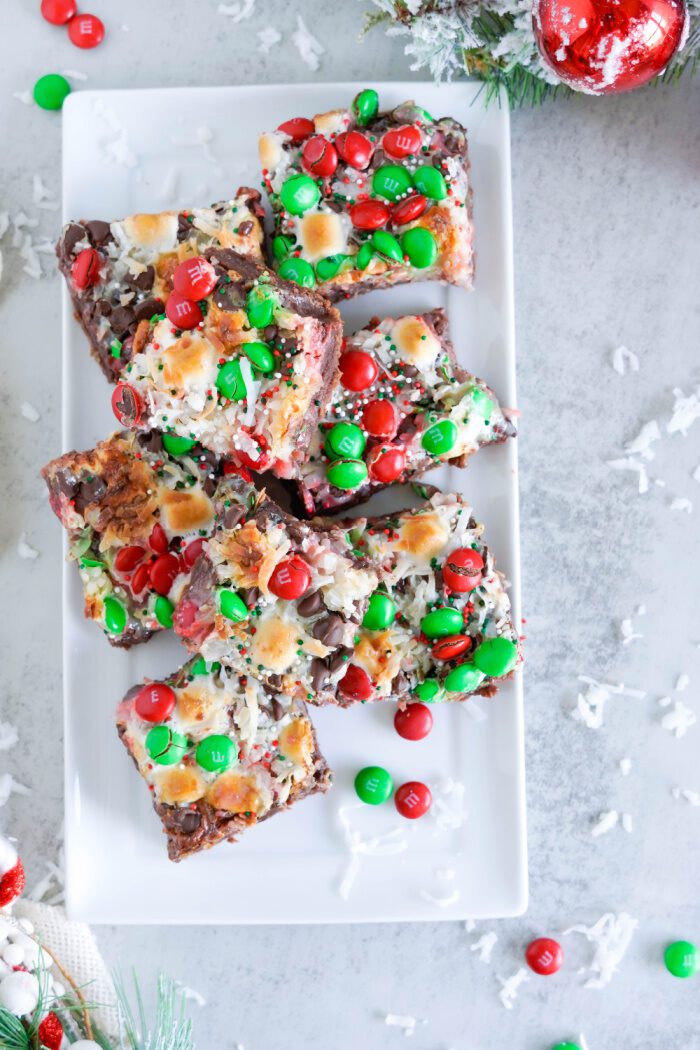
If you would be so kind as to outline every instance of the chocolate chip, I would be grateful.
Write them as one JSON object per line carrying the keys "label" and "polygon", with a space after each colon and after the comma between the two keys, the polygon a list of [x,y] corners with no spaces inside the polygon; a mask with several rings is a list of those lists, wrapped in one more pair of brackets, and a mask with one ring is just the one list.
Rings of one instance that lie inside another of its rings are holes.
{"label": "chocolate chip", "polygon": [[265,341],[269,343],[273,342],[276,338],[278,333],[278,327],[275,325],[268,325],[263,331],[263,337]]}
{"label": "chocolate chip", "polygon": [[282,674],[270,674],[267,679],[267,685],[273,688],[279,689],[282,684]]}
{"label": "chocolate chip", "polygon": [[[271,706],[274,717],[276,721],[280,721],[284,715],[284,707],[277,697],[271,697]],[[270,684],[272,684],[272,678],[280,678],[280,685],[281,683],[281,676],[270,676]]]}
{"label": "chocolate chip", "polygon": [[331,211],[338,214],[342,213],[344,210],[344,206],[342,202],[331,199],[324,202],[326,207]]}
{"label": "chocolate chip", "polygon": [[134,319],[137,323],[143,320],[148,320],[155,315],[163,313],[164,309],[164,304],[160,299],[154,298],[149,298],[138,304],[134,311]]}
{"label": "chocolate chip", "polygon": [[95,475],[87,478],[80,483],[79,489],[75,497],[75,508],[78,513],[82,514],[89,504],[97,503],[107,494],[107,487],[100,477]]}
{"label": "chocolate chip", "polygon": [[130,325],[135,321],[135,312],[130,306],[119,306],[112,311],[110,319],[110,325],[115,334],[119,337],[128,331]]}
{"label": "chocolate chip", "polygon": [[345,667],[349,660],[349,658],[353,653],[353,649],[346,647],[341,647],[337,652],[330,657],[328,666],[331,673],[335,672],[343,667]]}
{"label": "chocolate chip", "polygon": [[96,312],[100,315],[104,317],[108,317],[112,312],[112,305],[105,299],[99,299],[96,304]]}
{"label": "chocolate chip", "polygon": [[324,602],[320,591],[315,591],[304,596],[297,604],[297,610],[300,616],[305,617],[309,617],[314,615],[324,609]]}
{"label": "chocolate chip", "polygon": [[110,224],[101,220],[93,220],[86,223],[86,227],[94,244],[99,245],[104,243],[112,238]]}
{"label": "chocolate chip", "polygon": [[183,814],[179,821],[180,826],[183,832],[189,834],[193,832],[199,828],[201,821],[201,817],[198,812],[190,810]]}
{"label": "chocolate chip", "polygon": [[[240,595],[246,605],[249,609],[255,607],[260,596],[260,590],[256,587],[249,587],[241,590]],[[281,676],[274,675],[269,678],[270,684],[277,685],[281,685]],[[273,682],[273,678],[279,678],[279,682]]]}
{"label": "chocolate chip", "polygon": [[181,242],[188,239],[192,232],[192,224],[188,219],[186,215],[181,213],[178,216],[177,240]]}
{"label": "chocolate chip", "polygon": [[319,691],[325,687],[329,679],[329,670],[324,661],[319,658],[314,658],[310,667],[310,674],[312,685],[315,691]]}
{"label": "chocolate chip", "polygon": [[72,255],[76,244],[88,237],[88,231],[80,224],[71,223],[67,227],[62,237],[60,244],[62,250],[66,256]]}
{"label": "chocolate chip", "polygon": [[136,275],[128,274],[125,279],[126,284],[130,287],[140,291],[150,291],[153,286],[155,279],[155,268],[149,264],[144,271]]}
{"label": "chocolate chip", "polygon": [[145,450],[151,453],[158,455],[163,451],[163,445],[162,434],[155,430],[138,433],[137,440],[140,446]]}
{"label": "chocolate chip", "polygon": [[251,220],[247,220],[240,224],[237,231],[239,235],[245,236],[251,232],[253,228],[253,223]]}
{"label": "chocolate chip", "polygon": [[77,479],[62,471],[55,474],[55,486],[60,493],[69,499],[73,499],[78,491],[80,483]]}
{"label": "chocolate chip", "polygon": [[223,518],[223,525],[225,529],[233,529],[241,520],[245,515],[245,508],[239,505],[229,506],[225,512]]}
{"label": "chocolate chip", "polygon": [[215,291],[214,296],[214,300],[219,308],[228,311],[236,311],[245,304],[246,298],[244,285],[232,282],[222,282]]}
{"label": "chocolate chip", "polygon": [[312,628],[313,637],[321,642],[328,647],[336,647],[341,641],[345,633],[345,624],[342,618],[336,614],[332,614],[317,621]]}

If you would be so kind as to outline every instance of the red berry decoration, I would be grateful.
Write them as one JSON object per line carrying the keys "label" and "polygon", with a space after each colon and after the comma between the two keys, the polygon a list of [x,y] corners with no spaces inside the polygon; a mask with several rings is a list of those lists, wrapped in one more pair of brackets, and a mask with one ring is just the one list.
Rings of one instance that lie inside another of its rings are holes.
{"label": "red berry decoration", "polygon": [[411,703],[406,708],[397,710],[394,719],[394,725],[397,732],[402,738],[412,741],[417,741],[426,737],[431,731],[433,724],[433,717],[431,711],[426,705],[419,703]]}
{"label": "red berry decoration", "polygon": [[459,548],[446,557],[442,568],[443,580],[449,589],[458,593],[466,593],[474,589],[481,583],[484,564],[483,559],[479,552],[471,548]]}
{"label": "red berry decoration", "polygon": [[152,588],[159,594],[164,596],[168,594],[175,580],[181,571],[180,559],[173,553],[165,553],[157,557],[150,565],[149,576]]}
{"label": "red berry decoration", "polygon": [[441,639],[434,644],[431,651],[434,658],[443,661],[447,661],[455,659],[470,649],[472,645],[472,638],[462,635],[456,635],[448,638]]}
{"label": "red berry decoration", "polygon": [[10,903],[22,893],[26,882],[25,875],[21,860],[17,859],[16,864],[0,877],[0,907],[4,907]]}
{"label": "red berry decoration", "polygon": [[55,1013],[49,1012],[39,1025],[38,1030],[39,1041],[42,1047],[46,1050],[60,1050],[63,1039],[63,1028],[61,1022]]}
{"label": "red berry decoration", "polygon": [[98,283],[100,278],[99,272],[101,263],[100,254],[94,248],[87,248],[80,252],[72,264],[71,275],[75,288],[82,291]]}
{"label": "red berry decoration", "polygon": [[366,230],[376,230],[382,227],[388,222],[390,215],[390,209],[386,204],[378,200],[368,200],[356,203],[349,208],[348,214],[352,223],[356,228]]}
{"label": "red berry decoration", "polygon": [[160,523],[156,523],[153,528],[148,541],[151,548],[156,554],[163,554],[168,550],[169,542],[167,535]]}
{"label": "red berry decoration", "polygon": [[374,447],[367,455],[366,462],[370,479],[381,484],[390,484],[399,478],[406,466],[406,452],[402,446],[381,444]]}
{"label": "red berry decoration", "polygon": [[551,975],[557,972],[562,966],[564,959],[563,949],[557,941],[549,938],[537,938],[526,947],[525,958],[528,965],[535,973],[542,975]]}
{"label": "red berry decoration", "polygon": [[177,291],[173,291],[168,297],[165,308],[166,315],[175,328],[182,330],[189,330],[195,328],[202,320],[202,313],[198,304]]}
{"label": "red berry decoration", "polygon": [[395,793],[394,799],[397,810],[404,817],[408,819],[416,819],[424,815],[430,808],[432,801],[432,796],[428,786],[421,782],[411,781],[400,786]]}
{"label": "red berry decoration", "polygon": [[398,425],[398,414],[393,404],[387,400],[375,400],[368,403],[364,409],[362,417],[362,425],[369,435],[380,438],[390,439],[395,435]]}
{"label": "red berry decoration", "polygon": [[297,117],[289,120],[279,125],[278,130],[289,136],[296,143],[302,142],[315,132],[315,127],[313,121],[303,117]]}
{"label": "red berry decoration", "polygon": [[357,131],[350,131],[338,135],[335,141],[336,148],[341,158],[350,166],[358,170],[366,170],[370,162],[374,148],[373,143],[364,135]]}
{"label": "red berry decoration", "polygon": [[376,380],[379,370],[375,359],[368,353],[358,350],[348,350],[341,355],[339,365],[341,373],[341,381],[344,388],[355,392],[359,392],[369,388]]}
{"label": "red berry decoration", "polygon": [[117,554],[114,561],[114,567],[118,572],[127,573],[132,571],[142,559],[146,552],[143,547],[136,545],[130,545],[120,549]]}
{"label": "red berry decoration", "polygon": [[418,152],[421,146],[421,135],[417,128],[410,125],[406,125],[388,131],[382,138],[382,147],[387,154],[394,158],[402,158]]}
{"label": "red berry decoration", "polygon": [[422,215],[426,209],[427,205],[427,198],[421,194],[414,194],[400,201],[392,207],[390,217],[391,224],[396,226],[405,224],[414,221]]}
{"label": "red berry decoration", "polygon": [[144,686],[136,696],[134,700],[135,711],[141,719],[148,722],[157,723],[167,720],[174,709],[176,702],[175,694],[170,687],[162,683],[151,683]]}
{"label": "red berry decoration", "polygon": [[206,298],[213,290],[217,282],[217,277],[213,266],[205,259],[201,257],[194,257],[184,261],[177,266],[173,274],[173,286],[176,292],[188,299],[194,301]]}
{"label": "red berry decoration", "polygon": [[325,178],[332,176],[338,165],[338,155],[334,146],[324,136],[313,136],[305,142],[302,153],[302,163],[305,170],[316,177]]}
{"label": "red berry decoration", "polygon": [[687,23],[687,10],[684,0],[572,0],[562,5],[553,0],[536,0],[533,9],[533,29],[540,50],[545,61],[561,80],[573,88],[591,94],[606,94],[626,91],[640,86],[659,75],[663,71],[683,40]]}
{"label": "red berry decoration", "polygon": [[268,589],[276,596],[284,600],[294,600],[299,598],[308,590],[311,580],[311,574],[308,564],[298,554],[281,560],[273,571],[268,583]]}
{"label": "red berry decoration", "polygon": [[65,25],[76,14],[77,6],[75,0],[42,0],[41,7],[41,16],[48,22],[54,25]]}
{"label": "red berry decoration", "polygon": [[77,14],[68,22],[68,34],[71,41],[74,45],[82,49],[90,49],[96,47],[102,42],[105,32],[104,24],[97,16],[90,14]]}
{"label": "red berry decoration", "polygon": [[373,688],[372,680],[364,669],[354,664],[350,664],[344,676],[338,684],[338,689],[342,696],[353,701],[366,701],[372,696]]}
{"label": "red berry decoration", "polygon": [[183,552],[183,560],[187,568],[191,569],[200,556],[204,546],[204,539],[200,538],[189,543]]}
{"label": "red berry decoration", "polygon": [[145,563],[137,568],[130,581],[131,592],[136,596],[140,595],[149,583],[150,579],[150,565]]}
{"label": "red berry decoration", "polygon": [[140,396],[134,387],[127,383],[119,382],[114,389],[111,400],[111,405],[115,416],[120,424],[128,428],[137,426],[141,418],[142,406]]}

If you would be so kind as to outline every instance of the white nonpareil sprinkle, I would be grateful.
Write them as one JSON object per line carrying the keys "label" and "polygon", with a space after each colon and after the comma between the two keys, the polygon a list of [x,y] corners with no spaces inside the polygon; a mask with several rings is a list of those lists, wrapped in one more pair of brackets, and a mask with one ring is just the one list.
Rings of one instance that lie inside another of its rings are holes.
{"label": "white nonpareil sprinkle", "polygon": [[666,427],[668,434],[680,433],[685,437],[689,429],[696,420],[700,418],[700,386],[695,392],[686,397],[680,388],[674,388],[674,403],[672,416]]}
{"label": "white nonpareil sprinkle", "polygon": [[623,911],[617,915],[613,913],[604,914],[591,928],[579,923],[564,931],[565,936],[574,932],[583,934],[594,947],[593,956],[588,968],[594,974],[585,983],[584,987],[592,989],[601,989],[608,984],[617,970],[628,948],[635,930],[638,925],[638,921]]}
{"label": "white nonpareil sprinkle", "polygon": [[700,807],[700,792],[695,791],[688,789],[682,789],[679,787],[674,787],[671,791],[672,796],[677,800],[684,800],[692,807]]}
{"label": "white nonpareil sprinkle", "polygon": [[627,813],[622,813],[621,815],[620,822],[622,827],[625,832],[629,833],[633,833],[633,820],[631,814]]}
{"label": "white nonpareil sprinkle", "polygon": [[386,1025],[403,1029],[404,1035],[409,1036],[413,1035],[417,1026],[427,1024],[427,1018],[417,1018],[410,1015],[403,1015],[387,1013],[384,1019]]}
{"label": "white nonpareil sprinkle", "polygon": [[8,750],[16,745],[19,739],[18,731],[15,726],[8,722],[0,722],[0,751]]}
{"label": "white nonpareil sprinkle", "polygon": [[676,700],[673,705],[673,709],[663,716],[660,723],[663,728],[673,733],[676,739],[679,739],[686,735],[687,730],[695,724],[697,720],[695,713],[680,701]]}
{"label": "white nonpareil sprinkle", "polygon": [[621,623],[620,627],[623,644],[628,644],[634,640],[643,639],[644,636],[640,633],[634,631],[631,619],[626,617]]}
{"label": "white nonpareil sprinkle", "polygon": [[282,38],[280,33],[271,25],[256,33],[260,42],[258,50],[263,53],[269,53],[274,46],[280,42]]}
{"label": "white nonpareil sprinkle", "polygon": [[421,890],[420,893],[421,898],[432,905],[442,908],[446,908],[455,904],[460,900],[460,890],[454,889],[451,893],[441,896],[436,895],[426,890]]}
{"label": "white nonpareil sprinkle", "polygon": [[230,17],[234,23],[236,23],[249,18],[253,15],[255,6],[255,0],[239,0],[241,1],[228,4],[224,3],[220,3],[217,9],[218,13]]}
{"label": "white nonpareil sprinkle", "polygon": [[20,412],[23,418],[31,422],[35,423],[39,421],[41,417],[39,412],[32,404],[27,401],[23,401],[20,407]]}
{"label": "white nonpareil sprinkle", "polygon": [[17,548],[17,552],[20,558],[32,560],[38,558],[39,551],[30,546],[26,539],[26,533],[22,533],[19,540]]}
{"label": "white nonpareil sprinkle", "polygon": [[591,729],[597,730],[602,727],[605,705],[612,695],[618,695],[641,699],[647,695],[644,691],[627,687],[624,683],[600,683],[589,676],[581,675],[577,679],[588,686],[586,692],[578,694],[576,707],[571,711],[571,717]]}
{"label": "white nonpareil sprinkle", "polygon": [[324,46],[312,35],[306,26],[301,16],[297,14],[297,28],[292,35],[292,40],[298,51],[303,62],[313,71],[318,71],[320,64],[320,57],[324,54],[325,50]]}
{"label": "white nonpareil sprinkle", "polygon": [[632,760],[628,757],[623,757],[619,762],[619,768],[622,775],[625,776],[629,775],[632,767]]}
{"label": "white nonpareil sprinkle", "polygon": [[690,679],[688,675],[682,672],[679,676],[676,682],[675,691],[682,692],[686,690],[690,682]]}
{"label": "white nonpareil sprinkle", "polygon": [[683,511],[689,514],[692,514],[693,506],[691,500],[685,497],[676,497],[670,502],[669,509],[673,511]]}
{"label": "white nonpareil sprinkle", "polygon": [[629,365],[629,371],[638,372],[640,368],[638,356],[623,345],[614,350],[612,356],[612,366],[619,375],[625,375]]}
{"label": "white nonpareil sprinkle", "polygon": [[486,964],[490,964],[493,950],[498,940],[498,936],[493,930],[484,934],[470,946],[470,951],[477,952],[480,960]]}
{"label": "white nonpareil sprinkle", "polygon": [[0,774],[0,808],[6,804],[13,793],[17,794],[26,795],[30,795],[30,789],[21,783],[15,780],[13,776],[8,773]]}
{"label": "white nonpareil sprinkle", "polygon": [[619,821],[619,814],[617,810],[610,810],[601,813],[595,824],[591,827],[590,831],[591,837],[599,837],[609,832],[616,827]]}
{"label": "white nonpareil sprinkle", "polygon": [[524,968],[520,968],[515,974],[507,978],[497,975],[497,979],[501,985],[501,989],[499,993],[499,998],[503,1006],[507,1009],[512,1009],[521,985],[530,979],[529,972]]}

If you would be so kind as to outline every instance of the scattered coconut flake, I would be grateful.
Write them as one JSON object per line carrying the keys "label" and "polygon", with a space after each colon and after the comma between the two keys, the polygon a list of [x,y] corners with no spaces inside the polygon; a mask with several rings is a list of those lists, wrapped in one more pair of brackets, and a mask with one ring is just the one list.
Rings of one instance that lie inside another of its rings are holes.
{"label": "scattered coconut flake", "polygon": [[678,787],[674,787],[671,792],[672,796],[678,800],[685,800],[691,807],[700,807],[700,793],[689,789],[682,789]]}
{"label": "scattered coconut flake", "polygon": [[619,762],[619,768],[622,775],[625,776],[629,775],[632,767],[632,762],[631,758],[627,757],[623,757]]}
{"label": "scattered coconut flake", "polygon": [[629,470],[637,472],[638,476],[638,493],[645,494],[649,489],[649,479],[644,464],[637,460],[631,459],[606,460],[608,466],[618,470]]}
{"label": "scattered coconut flake", "polygon": [[477,952],[480,960],[486,964],[490,964],[492,954],[494,947],[498,940],[498,936],[493,930],[484,934],[476,941],[470,945],[470,951]]}
{"label": "scattered coconut flake", "polygon": [[644,637],[641,633],[635,632],[630,618],[622,620],[620,627],[623,644],[627,645],[634,640],[641,639]]}
{"label": "scattered coconut flake", "polygon": [[590,834],[594,837],[598,837],[609,832],[618,825],[619,815],[616,810],[610,810],[601,813],[597,821],[590,829]]}
{"label": "scattered coconut flake", "polygon": [[342,828],[345,843],[351,855],[349,863],[337,891],[343,900],[348,898],[360,867],[360,856],[381,856],[394,855],[405,851],[408,846],[403,827],[398,827],[384,834],[367,839],[362,838],[359,831],[353,828],[348,817],[349,812],[364,808],[362,803],[338,808],[338,818]]}
{"label": "scattered coconut flake", "polygon": [[203,995],[196,990],[177,980],[176,986],[184,999],[193,1001],[197,1006],[201,1008],[207,1005],[207,1001]]}
{"label": "scattered coconut flake", "polygon": [[700,465],[698,465],[694,470],[692,474],[692,479],[699,483],[700,483]]}
{"label": "scattered coconut flake", "polygon": [[663,728],[673,733],[676,739],[680,739],[686,734],[687,730],[695,724],[697,720],[695,713],[680,701],[676,700],[673,705],[673,709],[663,716],[660,723]]}
{"label": "scattered coconut flake", "polygon": [[0,774],[0,808],[6,804],[13,793],[17,794],[26,795],[30,794],[30,789],[18,781],[9,773]]}
{"label": "scattered coconut flake", "polygon": [[49,210],[57,210],[60,203],[56,200],[55,193],[46,186],[39,175],[35,174],[32,179],[33,193],[33,202],[37,207]]}
{"label": "scattered coconut flake", "polygon": [[29,421],[35,423],[39,421],[41,417],[39,412],[32,404],[27,401],[23,401],[20,407],[21,416]]}
{"label": "scattered coconut flake", "polygon": [[578,1037],[580,1046],[580,1050],[590,1050],[590,1048],[584,1033],[579,1033]]}
{"label": "scattered coconut flake", "polygon": [[660,707],[664,708],[670,706],[672,701],[670,696],[665,696],[660,698],[657,702]]}
{"label": "scattered coconut flake", "polygon": [[224,3],[220,3],[217,9],[218,13],[230,17],[234,23],[248,19],[254,14],[255,0],[241,0],[241,2],[236,2],[228,4]]}
{"label": "scattered coconut flake", "polygon": [[638,925],[638,921],[626,913],[622,912],[617,915],[613,913],[604,914],[591,928],[583,924],[577,924],[564,931],[565,936],[574,932],[583,934],[594,947],[593,956],[588,968],[594,975],[587,980],[583,987],[593,989],[601,989],[608,984],[617,970],[628,948],[635,930]]}
{"label": "scattered coconut flake", "polygon": [[700,417],[700,386],[697,391],[686,398],[681,388],[674,388],[674,403],[672,416],[666,427],[667,433],[680,433],[685,437],[691,425]]}
{"label": "scattered coconut flake", "polygon": [[8,750],[16,745],[19,739],[18,731],[16,727],[8,722],[0,722],[0,751]]}
{"label": "scattered coconut flake", "polygon": [[269,53],[274,46],[280,42],[282,38],[280,33],[273,26],[268,26],[257,33],[260,44],[258,50],[263,53]]}
{"label": "scattered coconut flake", "polygon": [[677,679],[675,687],[675,691],[682,692],[686,690],[690,682],[690,679],[688,675],[682,672]]}
{"label": "scattered coconut flake", "polygon": [[17,552],[20,558],[25,559],[37,559],[39,552],[28,544],[26,537],[26,533],[22,533],[19,540],[17,548]]}
{"label": "scattered coconut flake", "polygon": [[627,368],[629,364],[629,370],[633,372],[638,372],[640,368],[638,356],[623,345],[621,345],[613,351],[612,358],[612,366],[619,375],[625,375]]}
{"label": "scattered coconut flake", "polygon": [[620,820],[621,825],[624,831],[628,833],[633,833],[633,819],[630,813],[622,813]]}
{"label": "scattered coconut flake", "polygon": [[660,439],[661,435],[660,429],[657,421],[653,419],[643,425],[638,434],[633,440],[625,445],[624,450],[627,455],[639,455],[644,459],[649,460],[653,459],[655,454],[651,449],[652,444]]}
{"label": "scattered coconut flake", "polygon": [[421,898],[432,905],[442,908],[450,907],[458,902],[460,898],[460,893],[458,889],[454,889],[451,893],[441,896],[436,895],[427,890],[421,890],[420,893]]}
{"label": "scattered coconut flake", "polygon": [[320,64],[320,56],[325,53],[325,48],[310,32],[306,26],[301,16],[297,14],[297,28],[292,35],[292,40],[298,51],[303,62],[313,71],[318,71]]}
{"label": "scattered coconut flake", "polygon": [[97,98],[93,104],[94,111],[112,134],[112,138],[103,144],[103,153],[104,159],[107,163],[132,168],[137,166],[137,158],[130,147],[126,128],[121,122],[114,110],[107,107],[101,98]]}
{"label": "scattered coconut flake", "polygon": [[32,93],[28,90],[16,92],[12,92],[12,97],[16,99],[22,103],[26,105],[33,105],[34,101]]}
{"label": "scattered coconut flake", "polygon": [[437,827],[441,831],[455,830],[462,826],[467,818],[467,812],[465,806],[465,787],[463,782],[449,778],[431,785],[431,790],[433,801],[429,812]]}
{"label": "scattered coconut flake", "polygon": [[62,75],[73,80],[82,81],[88,81],[88,75],[81,71],[72,69],[62,71]]}
{"label": "scattered coconut flake", "polygon": [[612,695],[620,695],[640,699],[647,695],[644,691],[631,688],[622,683],[601,683],[588,676],[579,675],[577,679],[587,685],[586,693],[578,693],[576,706],[571,712],[571,717],[591,729],[598,730],[603,724],[603,718],[605,705]]}
{"label": "scattered coconut flake", "polygon": [[427,1018],[417,1018],[410,1015],[402,1015],[387,1013],[384,1018],[386,1026],[398,1027],[402,1029],[405,1036],[412,1036],[415,1032],[417,1025],[422,1025],[427,1024]]}
{"label": "scattered coconut flake", "polygon": [[510,977],[504,979],[501,975],[497,975],[497,978],[502,987],[499,993],[499,998],[503,1006],[508,1010],[512,1009],[518,994],[518,990],[521,985],[530,979],[529,972],[524,968],[520,968],[517,972]]}
{"label": "scattered coconut flake", "polygon": [[[50,904],[63,903],[65,891],[65,879],[62,865],[49,860],[46,864],[47,872],[25,896],[28,900]],[[60,858],[62,862],[63,851],[61,849]]]}
{"label": "scattered coconut flake", "polygon": [[476,927],[476,923],[474,919],[467,919],[464,923],[464,928],[467,933],[473,932]]}
{"label": "scattered coconut flake", "polygon": [[641,616],[646,614],[646,606],[643,604],[641,604],[637,607],[635,615],[637,616]]}
{"label": "scattered coconut flake", "polygon": [[0,213],[0,239],[2,239],[7,231],[10,224],[9,213],[5,211]]}
{"label": "scattered coconut flake", "polygon": [[693,506],[692,501],[685,497],[675,497],[670,504],[669,509],[673,511],[683,511],[689,514],[692,514]]}

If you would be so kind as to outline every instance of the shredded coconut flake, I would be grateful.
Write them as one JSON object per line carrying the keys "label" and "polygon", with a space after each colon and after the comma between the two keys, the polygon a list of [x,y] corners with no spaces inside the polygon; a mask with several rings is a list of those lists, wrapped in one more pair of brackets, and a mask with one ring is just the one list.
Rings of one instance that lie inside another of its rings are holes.
{"label": "shredded coconut flake", "polygon": [[700,465],[698,465],[694,470],[692,474],[692,479],[699,483],[700,483]]}
{"label": "shredded coconut flake", "polygon": [[640,368],[638,356],[623,345],[621,345],[613,351],[612,358],[612,366],[619,375],[625,375],[627,370],[634,372],[638,372]]}
{"label": "shredded coconut flake", "polygon": [[0,774],[0,808],[6,804],[13,793],[16,794],[26,795],[30,794],[30,789],[18,781],[9,773]]}
{"label": "shredded coconut flake", "polygon": [[138,161],[129,144],[127,131],[114,111],[105,105],[101,98],[97,98],[94,103],[94,111],[101,119],[111,134],[111,138],[103,144],[103,153],[106,163],[132,168],[137,166]]}
{"label": "shredded coconut flake", "polygon": [[612,695],[625,696],[640,699],[647,695],[644,691],[631,688],[622,683],[600,683],[594,679],[581,674],[577,679],[588,686],[586,692],[578,694],[576,707],[571,711],[571,717],[591,729],[597,730],[602,727],[605,705]]}
{"label": "shredded coconut flake", "polygon": [[29,421],[35,423],[39,421],[41,417],[39,412],[32,404],[27,401],[23,401],[20,407],[21,416]]}
{"label": "shredded coconut flake", "polygon": [[62,75],[73,80],[82,81],[88,81],[88,75],[81,71],[73,69],[70,69],[62,71]]}
{"label": "shredded coconut flake", "polygon": [[693,807],[700,807],[700,792],[695,791],[688,789],[682,789],[679,787],[673,787],[671,793],[673,797],[678,800],[683,800]]}
{"label": "shredded coconut flake", "polygon": [[637,639],[643,639],[644,636],[640,633],[634,631],[631,619],[627,618],[621,622],[620,628],[623,644],[628,644]]}
{"label": "shredded coconut flake", "polygon": [[628,948],[639,922],[625,912],[618,914],[608,913],[604,915],[591,927],[579,923],[564,931],[565,936],[574,932],[582,934],[594,945],[593,956],[588,968],[593,975],[585,983],[584,987],[592,989],[601,989],[608,984],[617,970]]}
{"label": "shredded coconut flake", "polygon": [[690,682],[690,679],[688,675],[682,672],[677,679],[675,687],[675,691],[682,692],[686,690]]}
{"label": "shredded coconut flake", "polygon": [[0,751],[8,750],[15,746],[19,739],[18,731],[16,727],[8,722],[0,722]]}
{"label": "shredded coconut flake", "polygon": [[493,930],[484,934],[470,946],[470,951],[477,953],[480,960],[486,964],[490,964],[493,950],[498,940],[498,936]]}
{"label": "shredded coconut flake", "polygon": [[512,1009],[521,985],[530,979],[530,975],[526,969],[520,968],[515,974],[507,978],[497,975],[497,979],[501,985],[501,989],[499,993],[499,998],[503,1006],[508,1010]]}
{"label": "shredded coconut flake", "polygon": [[663,728],[673,733],[676,739],[682,738],[691,727],[696,723],[697,719],[693,710],[685,705],[680,701],[676,699],[671,710],[663,716],[660,723]]}
{"label": "shredded coconut flake", "polygon": [[220,3],[217,9],[218,13],[230,17],[234,23],[250,18],[254,14],[255,0],[241,0],[241,2],[229,3],[231,4]]}
{"label": "shredded coconut flake", "polygon": [[292,40],[298,51],[303,62],[313,71],[318,71],[320,64],[320,57],[324,54],[325,50],[324,46],[312,35],[306,26],[301,16],[297,14],[297,28],[292,35]]}
{"label": "shredded coconut flake", "polygon": [[403,827],[398,827],[384,834],[371,838],[363,839],[359,831],[352,827],[348,814],[354,810],[363,809],[362,803],[354,806],[339,807],[338,816],[346,846],[350,852],[350,859],[338,889],[341,899],[348,899],[359,870],[361,856],[381,856],[394,855],[405,851],[408,846]]}
{"label": "shredded coconut flake", "polygon": [[653,459],[655,454],[650,447],[661,438],[661,434],[658,422],[654,418],[643,425],[635,439],[625,445],[625,452],[629,455],[638,455],[647,460]]}
{"label": "shredded coconut flake", "polygon": [[632,760],[628,757],[623,757],[619,762],[619,766],[620,772],[623,776],[627,776],[630,772],[632,767]]}
{"label": "shredded coconut flake", "polygon": [[32,560],[38,558],[39,551],[30,546],[26,539],[26,533],[22,533],[19,540],[17,548],[17,552],[20,558],[25,559],[30,559]]}
{"label": "shredded coconut flake", "polygon": [[675,511],[682,511],[692,515],[693,505],[691,500],[685,497],[675,497],[670,504],[670,510]]}
{"label": "shredded coconut flake", "polygon": [[60,204],[56,199],[55,193],[46,186],[39,175],[35,174],[32,179],[33,195],[33,202],[37,207],[49,210],[57,210]]}
{"label": "shredded coconut flake", "polygon": [[260,42],[258,50],[263,53],[269,53],[274,46],[280,42],[282,38],[280,33],[271,25],[256,33]]}
{"label": "shredded coconut flake", "polygon": [[601,813],[598,819],[589,830],[592,837],[599,837],[609,832],[616,827],[619,821],[619,813],[615,810],[611,810]]}
{"label": "shredded coconut flake", "polygon": [[633,833],[633,819],[630,813],[622,813],[620,820],[621,825],[624,831],[628,833]]}
{"label": "shredded coconut flake", "polygon": [[645,494],[649,489],[649,479],[644,464],[638,460],[622,458],[624,459],[607,460],[607,465],[617,470],[629,470],[638,473],[638,493]]}
{"label": "shredded coconut flake", "polygon": [[668,434],[679,433],[686,437],[689,429],[700,416],[700,386],[697,391],[686,397],[680,388],[674,388],[674,402],[672,415],[666,427]]}
{"label": "shredded coconut flake", "polygon": [[423,1018],[417,1018],[410,1015],[403,1015],[387,1013],[384,1019],[386,1025],[403,1029],[403,1034],[407,1036],[412,1036],[415,1032],[417,1025],[422,1025],[427,1024],[427,1019]]}

